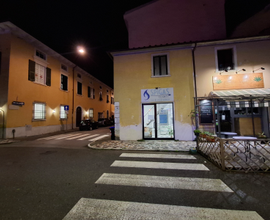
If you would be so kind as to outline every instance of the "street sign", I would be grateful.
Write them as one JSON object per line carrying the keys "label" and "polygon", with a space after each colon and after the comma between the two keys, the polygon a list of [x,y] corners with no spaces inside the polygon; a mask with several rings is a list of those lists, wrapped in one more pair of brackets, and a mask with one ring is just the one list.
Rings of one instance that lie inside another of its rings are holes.
{"label": "street sign", "polygon": [[65,111],[69,111],[69,105],[65,105],[64,108]]}

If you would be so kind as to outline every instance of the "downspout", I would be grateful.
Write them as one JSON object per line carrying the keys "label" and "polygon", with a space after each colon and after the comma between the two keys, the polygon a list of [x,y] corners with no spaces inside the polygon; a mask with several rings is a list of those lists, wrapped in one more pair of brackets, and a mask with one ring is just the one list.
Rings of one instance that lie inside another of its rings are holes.
{"label": "downspout", "polygon": [[196,42],[192,50],[192,56],[193,72],[194,88],[195,98],[194,102],[195,112],[195,126],[197,130],[198,128],[198,118],[196,113],[197,111],[197,89],[196,74],[195,56],[195,50],[197,46],[197,44]]}
{"label": "downspout", "polygon": [[5,123],[4,114],[4,110],[2,109],[0,109],[1,112],[2,110],[3,118],[3,122],[2,135],[2,139],[4,139],[4,121]]}
{"label": "downspout", "polygon": [[72,100],[72,131],[73,129],[73,123],[74,109],[74,95],[75,91],[74,90],[75,76],[75,69],[77,66],[76,64],[73,68],[73,85]]}

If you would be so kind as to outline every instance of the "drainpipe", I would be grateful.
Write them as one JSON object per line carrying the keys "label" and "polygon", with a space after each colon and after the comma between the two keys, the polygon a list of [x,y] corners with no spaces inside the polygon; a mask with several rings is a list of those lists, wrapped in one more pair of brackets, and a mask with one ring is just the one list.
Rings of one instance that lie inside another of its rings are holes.
{"label": "drainpipe", "polygon": [[75,91],[74,90],[75,76],[75,69],[77,66],[76,64],[73,68],[73,85],[72,100],[72,131],[73,129],[73,124],[74,110],[74,95]]}
{"label": "drainpipe", "polygon": [[2,109],[0,109],[1,112],[2,110],[3,118],[3,128],[2,135],[2,139],[4,139],[4,110]]}
{"label": "drainpipe", "polygon": [[192,50],[192,57],[193,71],[194,87],[195,98],[194,102],[195,110],[195,126],[197,130],[198,128],[198,118],[196,113],[197,111],[197,89],[196,74],[195,56],[195,50],[197,46],[197,44],[196,42]]}

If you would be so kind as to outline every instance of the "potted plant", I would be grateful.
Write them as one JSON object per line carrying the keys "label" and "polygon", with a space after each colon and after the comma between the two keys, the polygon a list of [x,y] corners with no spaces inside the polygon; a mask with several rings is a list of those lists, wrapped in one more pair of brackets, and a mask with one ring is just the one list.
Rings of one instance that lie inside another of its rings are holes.
{"label": "potted plant", "polygon": [[264,132],[260,133],[258,133],[257,136],[259,139],[265,139],[266,138],[266,134],[265,136]]}
{"label": "potted plant", "polygon": [[199,137],[206,138],[207,135],[206,132],[202,132],[198,135],[201,136]]}
{"label": "potted plant", "polygon": [[199,129],[195,129],[194,132],[195,136],[199,136],[201,132]]}
{"label": "potted plant", "polygon": [[207,136],[206,138],[208,142],[215,142],[216,141],[216,137],[212,136]]}

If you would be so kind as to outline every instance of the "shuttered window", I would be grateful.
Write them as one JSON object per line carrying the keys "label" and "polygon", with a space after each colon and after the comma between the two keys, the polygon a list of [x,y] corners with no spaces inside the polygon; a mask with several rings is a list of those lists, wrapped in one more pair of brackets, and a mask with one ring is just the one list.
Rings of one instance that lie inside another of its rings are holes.
{"label": "shuttered window", "polygon": [[61,74],[61,90],[68,91],[68,77],[65,75]]}
{"label": "shuttered window", "polygon": [[35,82],[49,86],[51,86],[51,69],[47,67],[47,68],[31,60],[29,60],[28,78],[29,81]]}

